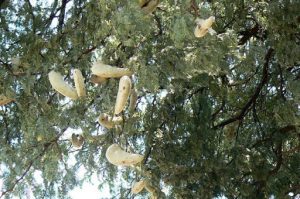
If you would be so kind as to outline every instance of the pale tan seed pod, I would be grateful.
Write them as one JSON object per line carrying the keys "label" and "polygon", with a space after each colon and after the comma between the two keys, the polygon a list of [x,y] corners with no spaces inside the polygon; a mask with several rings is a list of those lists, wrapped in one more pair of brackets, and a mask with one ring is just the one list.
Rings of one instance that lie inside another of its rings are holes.
{"label": "pale tan seed pod", "polygon": [[63,79],[62,75],[60,73],[53,71],[52,71],[48,74],[49,80],[53,88],[60,93],[65,96],[75,100],[76,98],[77,100],[78,96],[76,90],[65,82]]}
{"label": "pale tan seed pod", "polygon": [[139,4],[141,8],[145,14],[149,14],[153,12],[157,7],[160,1],[158,0],[139,0]]}
{"label": "pale tan seed pod", "polygon": [[157,199],[158,198],[155,188],[148,183],[150,182],[146,182],[145,187],[145,188],[151,195],[151,197],[149,198],[153,199]]}
{"label": "pale tan seed pod", "polygon": [[112,122],[116,125],[121,124],[123,122],[123,118],[120,116],[115,116],[112,118]]}
{"label": "pale tan seed pod", "polygon": [[90,83],[91,82],[95,84],[102,84],[106,82],[107,80],[107,78],[102,77],[92,74],[90,79]]}
{"label": "pale tan seed pod", "polygon": [[128,108],[130,112],[133,112],[135,110],[136,104],[138,97],[137,93],[135,89],[132,89],[131,91],[129,103],[129,108]]}
{"label": "pale tan seed pod", "polygon": [[80,70],[78,69],[74,69],[73,72],[75,86],[77,93],[78,96],[81,97],[85,97],[86,95],[86,91],[84,81],[84,79]]}
{"label": "pale tan seed pod", "polygon": [[112,67],[112,66],[101,63],[103,62],[98,61],[94,63],[91,69],[92,73],[93,74],[101,77],[108,78],[119,78],[123,76],[131,76],[133,73],[127,68]]}
{"label": "pale tan seed pod", "polygon": [[73,133],[72,136],[71,140],[73,147],[78,148],[82,147],[82,146],[84,142],[84,137],[81,135],[77,135]]}
{"label": "pale tan seed pod", "polygon": [[131,80],[128,76],[124,76],[120,79],[118,92],[115,106],[115,110],[114,113],[117,114],[121,113],[125,107],[126,104],[129,96],[130,95],[131,85]]}
{"label": "pale tan seed pod", "polygon": [[126,152],[117,144],[111,144],[113,145],[109,146],[106,152],[106,157],[109,162],[114,165],[119,166],[130,166],[138,163],[142,161],[144,157],[143,156],[139,154],[135,154]]}
{"label": "pale tan seed pod", "polygon": [[113,128],[115,125],[116,124],[112,121],[112,117],[105,113],[101,113],[98,119],[98,122],[103,126],[109,129]]}
{"label": "pale tan seed pod", "polygon": [[131,191],[133,194],[137,194],[143,190],[146,184],[147,183],[143,180],[140,181],[135,183],[132,187]]}
{"label": "pale tan seed pod", "polygon": [[116,127],[116,125],[121,124],[123,120],[121,116],[118,116],[112,117],[105,113],[101,113],[98,119],[98,122],[103,126],[109,129]]}
{"label": "pale tan seed pod", "polygon": [[12,100],[14,99],[9,98],[2,94],[0,94],[0,106],[3,106],[15,100]]}
{"label": "pale tan seed pod", "polygon": [[216,33],[211,27],[214,22],[215,22],[215,18],[216,17],[213,16],[209,17],[210,18],[203,20],[205,19],[197,19],[196,21],[197,25],[194,31],[194,33],[195,37],[200,38],[200,37],[204,37],[207,33],[208,31],[210,34],[214,34]]}

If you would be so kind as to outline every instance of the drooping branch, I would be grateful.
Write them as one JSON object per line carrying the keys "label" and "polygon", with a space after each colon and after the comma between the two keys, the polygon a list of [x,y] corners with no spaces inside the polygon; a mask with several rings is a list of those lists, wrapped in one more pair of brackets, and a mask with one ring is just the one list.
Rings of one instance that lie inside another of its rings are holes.
{"label": "drooping branch", "polygon": [[51,146],[57,144],[57,142],[58,140],[67,129],[67,127],[63,129],[62,130],[54,139],[49,141],[49,142],[43,144],[43,149],[37,156],[30,160],[24,171],[20,177],[15,180],[9,188],[1,193],[0,198],[4,197],[7,194],[13,191],[18,184],[23,180],[30,170],[35,162],[39,160],[38,159],[42,157]]}
{"label": "drooping branch", "polygon": [[4,197],[6,194],[13,191],[17,184],[21,182],[28,173],[32,167],[32,166],[36,160],[44,155],[44,154],[51,144],[45,144],[44,147],[43,151],[39,154],[33,159],[32,159],[26,167],[25,171],[23,172],[21,176],[14,181],[10,187],[11,188],[9,188],[1,193],[0,198]]}
{"label": "drooping branch", "polygon": [[58,32],[61,32],[62,28],[64,24],[64,20],[65,16],[66,6],[68,2],[68,0],[62,0],[62,4],[60,13],[59,17]]}
{"label": "drooping branch", "polygon": [[195,0],[191,0],[190,3],[190,10],[194,12],[194,14],[196,17],[199,16],[199,8]]}
{"label": "drooping branch", "polygon": [[248,101],[243,107],[241,111],[233,117],[226,120],[216,125],[215,128],[219,128],[236,121],[239,120],[243,119],[243,118],[246,114],[248,110],[251,106],[254,102],[255,103],[262,89],[267,82],[268,80],[268,73],[269,63],[271,59],[274,49],[272,48],[270,48],[267,53],[265,57],[265,62],[263,67],[263,71],[262,78],[260,82],[256,88],[254,93],[250,99]]}
{"label": "drooping branch", "polygon": [[33,31],[35,34],[35,17],[32,4],[31,4],[30,0],[25,0],[28,5],[29,9],[29,12],[32,18],[32,25]]}

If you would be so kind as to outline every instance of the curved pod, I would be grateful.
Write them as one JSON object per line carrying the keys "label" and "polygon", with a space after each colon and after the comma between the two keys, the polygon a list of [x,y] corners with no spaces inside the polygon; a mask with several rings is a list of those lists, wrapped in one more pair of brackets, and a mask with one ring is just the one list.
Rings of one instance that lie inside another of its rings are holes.
{"label": "curved pod", "polygon": [[84,142],[84,137],[81,135],[77,135],[73,133],[71,139],[72,144],[75,148],[79,148],[82,147],[82,146]]}
{"label": "curved pod", "polygon": [[145,185],[145,189],[151,194],[151,197],[149,198],[153,199],[157,199],[158,197],[154,187],[149,184],[149,183],[148,181]]}
{"label": "curved pod", "polygon": [[102,62],[98,61],[99,62],[95,62],[92,67],[91,70],[93,74],[104,78],[119,78],[126,75],[129,76],[131,76],[133,73],[127,68],[123,68],[113,67],[109,65],[103,64]]}
{"label": "curved pod", "polygon": [[2,94],[0,94],[0,106],[6,105],[7,104],[13,101],[13,99],[9,98]]}
{"label": "curved pod", "polygon": [[85,97],[86,95],[86,91],[84,81],[84,79],[80,70],[78,69],[74,69],[73,72],[75,86],[77,93],[78,96],[81,97]]}
{"label": "curved pod", "polygon": [[62,75],[60,73],[53,71],[51,71],[48,75],[49,80],[53,88],[54,89],[63,95],[72,99],[77,99],[78,97],[76,90],[65,82],[63,79]]}
{"label": "curved pod", "polygon": [[139,0],[139,4],[141,8],[145,14],[149,14],[153,12],[156,8],[158,5],[160,1],[158,0]]}
{"label": "curved pod", "polygon": [[137,194],[143,190],[146,184],[147,183],[143,180],[140,181],[135,183],[132,187],[131,191],[133,194]]}
{"label": "curved pod", "polygon": [[212,16],[205,20],[203,19],[197,19],[196,21],[197,25],[194,32],[195,37],[204,37],[207,33],[208,31],[210,34],[214,34],[215,32],[211,27],[214,22],[215,22],[215,18],[216,17]]}
{"label": "curved pod", "polygon": [[126,152],[117,144],[111,144],[113,145],[109,146],[106,152],[106,157],[109,162],[114,165],[119,166],[128,166],[136,164],[142,161],[143,160],[143,156],[138,154],[134,154]]}
{"label": "curved pod", "polygon": [[127,101],[130,94],[131,86],[131,81],[129,77],[128,76],[124,76],[120,79],[118,92],[115,106],[115,110],[114,113],[117,114],[121,113],[123,110],[125,106]]}

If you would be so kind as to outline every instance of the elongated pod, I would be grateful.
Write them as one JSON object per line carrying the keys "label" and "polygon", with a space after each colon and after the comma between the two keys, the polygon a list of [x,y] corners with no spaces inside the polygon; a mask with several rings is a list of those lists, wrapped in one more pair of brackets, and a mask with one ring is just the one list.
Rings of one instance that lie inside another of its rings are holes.
{"label": "elongated pod", "polygon": [[133,112],[135,110],[136,104],[138,97],[137,93],[135,89],[132,89],[131,91],[129,103],[129,108],[128,108],[130,112]]}
{"label": "elongated pod", "polygon": [[137,194],[143,190],[146,184],[144,180],[142,180],[140,181],[135,183],[132,187],[131,191],[133,194]]}
{"label": "elongated pod", "polygon": [[113,67],[109,65],[103,64],[103,63],[99,61],[94,63],[91,69],[92,73],[93,74],[101,77],[108,78],[119,78],[126,75],[129,76],[131,76],[133,73],[127,68],[123,68]]}
{"label": "elongated pod", "polygon": [[86,91],[84,81],[84,79],[80,70],[78,69],[74,69],[73,72],[75,86],[77,93],[78,96],[81,97],[85,97],[86,95]]}
{"label": "elongated pod", "polygon": [[0,94],[0,106],[6,105],[7,104],[13,101],[13,99],[9,98],[2,94]]}
{"label": "elongated pod", "polygon": [[143,160],[143,156],[138,154],[134,154],[126,152],[123,150],[121,148],[118,144],[111,144],[113,145],[109,146],[106,152],[106,157],[109,162],[114,165],[119,166],[128,166],[136,164],[142,161]]}
{"label": "elongated pod", "polygon": [[197,19],[196,21],[197,25],[195,29],[194,34],[197,37],[202,37],[206,35],[208,31],[209,32],[212,34],[215,32],[211,27],[215,20],[215,18],[216,17],[213,16],[209,17],[210,18],[203,20],[205,19]]}
{"label": "elongated pod", "polygon": [[77,100],[78,96],[75,89],[73,88],[64,81],[62,75],[60,73],[53,71],[52,71],[48,74],[49,80],[53,88],[60,93],[65,96],[75,100],[76,98]]}
{"label": "elongated pod", "polygon": [[158,5],[160,1],[158,0],[139,0],[139,4],[141,8],[145,14],[149,14],[153,12],[156,8]]}
{"label": "elongated pod", "polygon": [[117,114],[118,114],[123,111],[123,110],[125,106],[127,101],[130,94],[131,86],[131,80],[128,76],[124,76],[120,79],[118,92],[115,106],[115,110],[114,113]]}
{"label": "elongated pod", "polygon": [[157,199],[158,197],[154,187],[149,184],[149,182],[146,182],[145,184],[145,188],[151,195],[151,197],[149,198],[153,199]]}

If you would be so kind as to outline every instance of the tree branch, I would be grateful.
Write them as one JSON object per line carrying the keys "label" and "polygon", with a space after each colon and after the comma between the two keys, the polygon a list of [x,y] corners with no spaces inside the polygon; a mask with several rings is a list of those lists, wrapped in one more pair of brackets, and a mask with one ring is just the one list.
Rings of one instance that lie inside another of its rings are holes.
{"label": "tree branch", "polygon": [[68,2],[68,0],[62,0],[62,4],[60,13],[59,17],[58,32],[61,32],[62,28],[64,24],[65,13],[66,5]]}
{"label": "tree branch", "polygon": [[50,146],[57,143],[57,141],[60,137],[67,129],[69,127],[65,127],[54,139],[49,141],[49,142],[43,144],[43,149],[41,153],[40,153],[34,158],[30,161],[25,170],[19,178],[12,184],[10,188],[6,190],[1,193],[0,198],[1,198],[7,194],[8,193],[13,191],[17,184],[21,182],[28,173],[30,170],[35,161],[39,159],[39,158],[43,156]]}
{"label": "tree branch", "polygon": [[10,188],[6,190],[1,193],[0,198],[1,198],[7,194],[7,193],[12,192],[18,183],[24,179],[24,178],[30,170],[33,164],[39,157],[43,156],[43,155],[49,147],[50,145],[51,147],[51,141],[50,144],[45,143],[43,151],[33,159],[30,161],[22,175],[18,178],[15,181],[11,186]]}
{"label": "tree branch", "polygon": [[248,110],[251,106],[257,99],[264,85],[267,83],[268,79],[268,69],[269,63],[271,59],[274,49],[272,48],[270,48],[267,53],[265,57],[265,62],[263,68],[263,72],[261,81],[258,85],[254,93],[247,103],[244,106],[240,112],[240,113],[235,116],[224,121],[216,125],[214,128],[219,128],[238,120],[241,120],[246,114]]}

